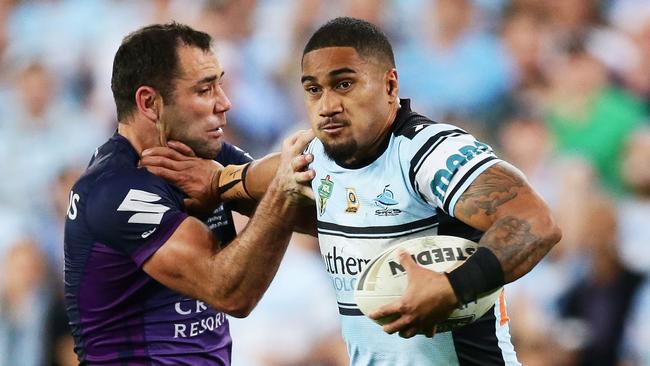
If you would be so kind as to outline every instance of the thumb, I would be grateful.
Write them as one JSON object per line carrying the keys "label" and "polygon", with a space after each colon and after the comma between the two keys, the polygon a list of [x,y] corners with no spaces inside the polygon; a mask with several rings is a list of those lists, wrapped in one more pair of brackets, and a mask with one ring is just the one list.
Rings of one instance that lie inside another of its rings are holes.
{"label": "thumb", "polygon": [[404,249],[400,249],[398,255],[399,261],[401,265],[405,270],[407,274],[410,272],[417,270],[419,266],[415,261],[411,255],[405,250]]}

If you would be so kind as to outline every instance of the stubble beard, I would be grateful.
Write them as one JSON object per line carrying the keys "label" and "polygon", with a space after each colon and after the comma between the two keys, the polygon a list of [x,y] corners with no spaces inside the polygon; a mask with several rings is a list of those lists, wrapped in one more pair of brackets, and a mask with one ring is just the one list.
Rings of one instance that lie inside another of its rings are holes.
{"label": "stubble beard", "polygon": [[323,142],[324,149],[326,156],[335,162],[339,165],[347,165],[353,162],[355,155],[358,150],[358,143],[353,139],[340,143],[329,143]]}
{"label": "stubble beard", "polygon": [[[175,140],[183,143],[192,149],[197,157],[208,159],[215,159],[221,149],[223,143],[221,140],[213,143],[206,138],[196,137],[196,138],[189,136],[183,131],[177,131],[177,128],[172,128],[169,133],[168,140]],[[185,126],[187,125],[179,122],[181,121],[174,121],[178,123],[176,126]]]}

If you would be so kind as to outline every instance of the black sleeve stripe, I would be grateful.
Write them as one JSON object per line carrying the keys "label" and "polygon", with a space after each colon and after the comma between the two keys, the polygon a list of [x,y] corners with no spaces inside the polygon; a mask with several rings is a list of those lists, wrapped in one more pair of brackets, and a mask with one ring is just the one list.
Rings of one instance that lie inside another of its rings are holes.
{"label": "black sleeve stripe", "polygon": [[452,190],[445,201],[443,207],[444,211],[452,215],[449,211],[449,206],[452,199],[457,193],[460,188],[473,173],[481,167],[491,161],[492,161],[498,158],[492,156],[485,159],[477,164],[468,171],[461,179]]}
{"label": "black sleeve stripe", "polygon": [[431,137],[427,141],[418,151],[411,160],[409,174],[409,179],[413,188],[417,190],[415,183],[415,177],[421,166],[428,156],[441,144],[449,137],[463,135],[467,133],[459,129],[454,129],[452,130],[443,131]]}

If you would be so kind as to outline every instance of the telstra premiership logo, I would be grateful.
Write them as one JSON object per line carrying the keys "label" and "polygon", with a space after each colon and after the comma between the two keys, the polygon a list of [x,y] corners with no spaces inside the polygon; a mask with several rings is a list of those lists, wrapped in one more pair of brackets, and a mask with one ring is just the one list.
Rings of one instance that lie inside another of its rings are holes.
{"label": "telstra premiership logo", "polygon": [[330,177],[328,174],[325,178],[320,180],[322,182],[318,188],[319,202],[319,214],[322,216],[325,212],[327,200],[329,199],[332,193],[334,182],[332,182]]}

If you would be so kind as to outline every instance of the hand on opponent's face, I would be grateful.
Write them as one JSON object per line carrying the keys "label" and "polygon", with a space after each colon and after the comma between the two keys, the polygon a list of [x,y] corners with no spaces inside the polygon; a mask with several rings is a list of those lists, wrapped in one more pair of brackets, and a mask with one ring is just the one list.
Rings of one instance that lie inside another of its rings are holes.
{"label": "hand on opponent's face", "polygon": [[143,151],[140,166],[144,167],[150,172],[164,179],[178,187],[189,196],[185,200],[185,205],[189,212],[203,213],[212,211],[223,201],[217,190],[220,174],[223,169],[222,165],[213,160],[198,158],[189,146],[177,141],[168,141],[167,147],[154,147]]}
{"label": "hand on opponent's face", "polygon": [[[143,151],[140,165],[152,173],[164,179],[178,187],[188,195],[185,204],[190,213],[205,213],[213,210],[224,200],[260,200],[262,194],[251,196],[246,189],[246,180],[255,180],[257,187],[259,182],[265,182],[263,192],[273,183],[276,189],[280,189],[288,195],[291,203],[313,202],[313,193],[309,184],[316,174],[307,168],[313,159],[312,154],[303,154],[304,149],[315,136],[311,130],[297,131],[284,141],[281,154],[271,158],[253,162],[248,164],[268,165],[259,169],[250,169],[245,165],[229,165],[225,167],[213,160],[198,158],[190,147],[178,141],[168,141],[167,147],[154,147]],[[248,169],[248,175],[244,172]]]}

